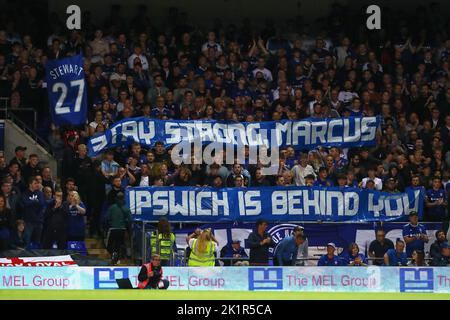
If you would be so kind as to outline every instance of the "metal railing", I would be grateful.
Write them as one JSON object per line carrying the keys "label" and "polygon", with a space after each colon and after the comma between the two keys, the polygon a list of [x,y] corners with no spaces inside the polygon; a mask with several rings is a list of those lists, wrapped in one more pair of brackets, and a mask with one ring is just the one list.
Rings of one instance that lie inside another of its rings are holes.
{"label": "metal railing", "polygon": [[[10,120],[22,130],[29,136],[38,144],[42,146],[47,152],[53,155],[53,152],[50,145],[40,136],[36,132],[38,118],[37,117],[37,111],[32,108],[13,108],[15,109],[7,108],[0,108],[0,113],[4,118]],[[17,116],[16,112],[27,112],[33,114],[33,127],[35,128],[30,128],[26,123]]]}

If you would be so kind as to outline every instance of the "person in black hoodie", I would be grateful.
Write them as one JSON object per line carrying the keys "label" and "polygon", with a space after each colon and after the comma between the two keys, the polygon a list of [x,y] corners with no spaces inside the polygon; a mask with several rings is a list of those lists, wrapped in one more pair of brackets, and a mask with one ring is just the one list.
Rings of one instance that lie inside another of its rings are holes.
{"label": "person in black hoodie", "polygon": [[44,233],[43,240],[43,249],[52,249],[52,245],[56,240],[59,251],[66,249],[67,243],[67,227],[68,207],[67,203],[63,202],[63,194],[61,191],[57,191],[54,198],[47,206],[45,214],[45,221],[46,229]]}
{"label": "person in black hoodie", "polygon": [[95,236],[101,234],[100,221],[102,210],[102,208],[106,198],[105,188],[105,184],[109,182],[102,173],[101,168],[101,161],[95,160],[92,165],[93,169],[93,175],[89,181],[88,190],[89,201],[87,202],[90,204],[89,217],[89,227],[91,235]]}
{"label": "person in black hoodie", "polygon": [[14,228],[15,218],[12,213],[10,209],[6,207],[6,198],[2,195],[0,195],[0,251],[8,249],[10,235]]}
{"label": "person in black hoodie", "polygon": [[37,244],[41,244],[41,238],[43,229],[44,215],[44,211],[46,204],[43,192],[40,191],[40,183],[35,177],[31,177],[29,181],[28,188],[22,195],[21,204],[22,211],[24,220],[27,226],[26,230],[27,236],[31,241]]}

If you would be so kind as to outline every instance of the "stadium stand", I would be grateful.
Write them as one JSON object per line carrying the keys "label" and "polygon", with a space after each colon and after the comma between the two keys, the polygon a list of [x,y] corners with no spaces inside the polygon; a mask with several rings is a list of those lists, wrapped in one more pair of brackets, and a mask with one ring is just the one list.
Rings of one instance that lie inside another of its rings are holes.
{"label": "stadium stand", "polygon": [[[320,32],[309,32],[301,25],[294,25],[281,32],[269,23],[263,26],[239,25],[218,25],[209,31],[193,25],[171,25],[163,30],[148,24],[148,17],[119,21],[109,18],[104,22],[83,22],[90,26],[80,31],[65,31],[63,22],[54,15],[51,24],[42,31],[22,13],[0,16],[0,98],[4,118],[32,139],[33,143],[10,145],[0,157],[1,194],[0,199],[0,250],[20,249],[70,250],[103,258],[112,256],[113,263],[131,259],[131,252],[139,251],[141,243],[129,218],[117,218],[113,211],[122,206],[121,196],[129,186],[200,186],[223,187],[301,186],[308,185],[351,187],[397,193],[410,186],[426,188],[424,222],[443,222],[444,236],[448,230],[450,179],[450,26],[434,5],[417,11],[408,19],[391,12],[384,32],[360,33],[357,25],[360,21],[347,15],[345,7],[334,5]],[[165,148],[158,144],[148,150],[138,144],[125,148],[117,147],[94,158],[88,157],[86,146],[90,138],[106,130],[117,121],[137,116],[165,120],[221,120],[231,122],[244,122],[332,118],[376,115],[381,117],[381,130],[374,148],[319,148],[309,151],[282,150],[283,164],[276,175],[263,176],[256,165],[243,165],[236,168],[226,165],[174,165]],[[83,54],[88,103],[88,121],[82,126],[57,126],[51,121],[48,106],[44,66],[48,60]],[[34,143],[49,152],[45,156],[30,152]],[[112,225],[124,233],[108,232]],[[172,264],[186,265],[184,258]],[[151,247],[149,231],[146,246]]]}

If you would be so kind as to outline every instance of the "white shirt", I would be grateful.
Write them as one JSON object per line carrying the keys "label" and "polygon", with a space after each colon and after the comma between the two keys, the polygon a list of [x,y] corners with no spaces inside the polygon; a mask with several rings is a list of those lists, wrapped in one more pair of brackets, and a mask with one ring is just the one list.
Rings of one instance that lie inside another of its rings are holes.
{"label": "white shirt", "polygon": [[147,58],[142,54],[139,55],[139,56],[134,53],[128,58],[128,65],[129,69],[133,69],[134,67],[134,61],[137,56],[140,60],[142,65],[142,69],[144,70],[148,70],[149,68],[149,66]]}
{"label": "white shirt", "polygon": [[149,176],[142,176],[140,181],[139,186],[149,186]]}
{"label": "white shirt", "polygon": [[373,179],[367,177],[362,179],[362,188],[366,188],[366,184],[368,180],[373,180],[375,184],[375,189],[379,191],[381,191],[383,186],[382,180],[381,179],[376,177]]}
{"label": "white shirt", "polygon": [[273,79],[271,71],[266,68],[260,69],[261,68],[257,68],[252,71],[253,77],[256,77],[256,74],[259,72],[263,73],[264,79],[272,83]]}
{"label": "white shirt", "polygon": [[305,166],[307,167],[303,167],[299,164],[296,164],[291,170],[294,180],[296,186],[304,186],[305,184],[305,178],[306,176],[311,174],[315,176],[316,176],[313,167],[310,165]]}

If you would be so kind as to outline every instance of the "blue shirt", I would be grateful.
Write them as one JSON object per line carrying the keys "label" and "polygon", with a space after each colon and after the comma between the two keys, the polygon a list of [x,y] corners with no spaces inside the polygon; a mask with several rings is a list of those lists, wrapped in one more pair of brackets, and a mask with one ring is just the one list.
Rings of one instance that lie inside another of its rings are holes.
{"label": "blue shirt", "polygon": [[388,255],[389,259],[389,266],[406,266],[407,264],[407,256],[405,252],[403,252],[399,255],[401,256],[397,256],[397,251],[394,249],[390,249],[385,253]]}
{"label": "blue shirt", "polygon": [[[352,262],[358,257],[360,257],[362,263],[367,265],[368,263],[368,261],[365,255],[361,253],[358,253],[358,254],[354,256],[348,253],[346,253],[343,257],[343,258],[345,265],[349,265]],[[360,265],[358,264],[352,264],[355,265]]]}
{"label": "blue shirt", "polygon": [[286,262],[291,261],[292,263],[293,264],[297,255],[298,246],[296,245],[295,238],[292,236],[288,236],[283,239],[278,245],[276,249],[276,256],[278,261],[281,266]]}
{"label": "blue shirt", "polygon": [[[426,191],[426,198],[427,196],[429,202],[435,202],[441,199],[445,201],[446,199],[446,194],[444,190],[445,189],[433,190],[435,189],[430,189]],[[436,206],[427,208],[429,214],[436,217],[445,217],[445,213],[446,207],[445,205],[439,205],[441,206]]]}
{"label": "blue shirt", "polygon": [[[85,228],[84,215],[80,214],[78,209],[74,206],[69,206],[68,228],[68,234],[69,238],[72,237],[77,237],[84,238],[85,234]],[[84,204],[82,203],[81,202],[79,206],[85,209],[86,208]]]}
{"label": "blue shirt", "polygon": [[334,185],[333,181],[329,179],[323,180],[321,180],[320,178],[316,180],[313,184],[313,186],[325,187],[332,186]]}
{"label": "blue shirt", "polygon": [[[421,224],[416,224],[418,225],[414,226],[409,223],[403,227],[402,236],[404,237],[408,237],[421,236],[419,235],[424,234],[426,235],[426,230],[425,226]],[[413,251],[415,250],[419,250],[424,251],[424,247],[425,243],[423,240],[418,240],[413,241],[408,244],[406,244],[406,253],[408,257],[411,257]]]}
{"label": "blue shirt", "polygon": [[342,265],[342,264],[338,256],[334,255],[332,259],[329,259],[328,255],[326,254],[319,259],[317,266],[338,266]]}

